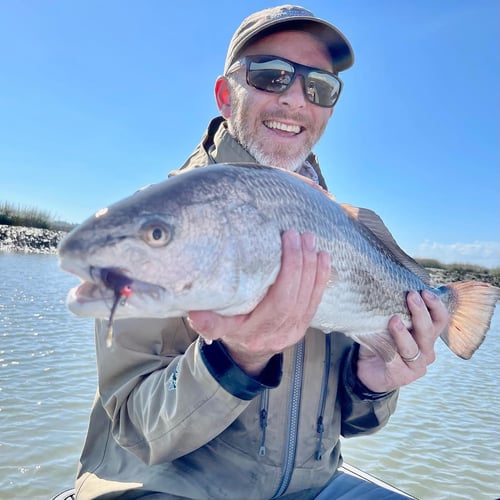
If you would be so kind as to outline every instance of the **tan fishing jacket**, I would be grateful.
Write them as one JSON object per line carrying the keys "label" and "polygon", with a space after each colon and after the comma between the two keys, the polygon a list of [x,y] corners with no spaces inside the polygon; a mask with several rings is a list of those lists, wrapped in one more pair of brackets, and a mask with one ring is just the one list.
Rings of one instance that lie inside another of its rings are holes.
{"label": "tan fishing jacket", "polygon": [[[313,498],[334,475],[341,461],[339,437],[374,432],[385,424],[396,407],[397,391],[387,394],[372,394],[354,377],[358,346],[341,333],[326,334],[311,328],[301,343],[274,357],[259,378],[250,377],[235,365],[220,341],[206,345],[182,318],[121,320],[115,321],[113,347],[106,347],[106,321],[96,321],[96,348],[99,386],[80,463],[76,485],[77,499],[113,498],[128,499],[154,492],[161,494],[150,498],[228,499]],[[216,162],[255,161],[228,135],[222,118],[212,121],[201,143],[182,168],[191,168]],[[308,160],[325,186],[315,158],[311,156]]]}

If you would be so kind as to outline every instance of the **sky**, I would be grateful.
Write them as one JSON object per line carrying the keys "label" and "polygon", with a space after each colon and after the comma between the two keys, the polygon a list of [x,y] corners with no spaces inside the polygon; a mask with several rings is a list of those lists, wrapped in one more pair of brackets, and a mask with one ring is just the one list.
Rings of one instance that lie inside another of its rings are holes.
{"label": "sky", "polygon": [[[0,0],[0,202],[41,210],[58,220],[79,223],[103,207],[133,193],[139,187],[164,180],[169,171],[181,165],[199,141],[210,119],[218,114],[213,91],[214,81],[222,71],[228,42],[243,18],[256,10],[283,3],[257,0],[245,1],[223,0],[170,2],[166,0]],[[446,263],[468,263],[491,267],[500,267],[500,92],[500,2],[494,0],[312,0],[300,4],[337,26],[348,37],[355,52],[355,66],[341,74],[344,89],[325,134],[315,148],[331,192],[341,201],[373,209],[380,215],[402,248],[413,257],[434,258]]]}

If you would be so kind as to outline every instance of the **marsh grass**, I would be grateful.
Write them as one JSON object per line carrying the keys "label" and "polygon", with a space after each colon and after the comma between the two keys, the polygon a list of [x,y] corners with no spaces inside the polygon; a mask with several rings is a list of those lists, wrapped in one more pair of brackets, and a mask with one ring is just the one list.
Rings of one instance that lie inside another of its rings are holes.
{"label": "marsh grass", "polygon": [[31,207],[25,207],[7,202],[0,202],[0,225],[21,226],[52,230],[67,231],[74,227],[74,224],[70,224],[62,221],[56,221],[52,215],[48,212]]}

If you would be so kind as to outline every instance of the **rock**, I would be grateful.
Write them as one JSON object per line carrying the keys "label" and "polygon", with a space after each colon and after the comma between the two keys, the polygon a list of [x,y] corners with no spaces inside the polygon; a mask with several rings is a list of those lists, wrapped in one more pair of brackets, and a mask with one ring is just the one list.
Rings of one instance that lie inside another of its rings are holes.
{"label": "rock", "polygon": [[444,285],[444,284],[457,281],[480,281],[489,283],[500,288],[500,275],[498,271],[492,272],[487,269],[472,269],[465,266],[463,267],[453,267],[445,269],[431,268],[427,268],[431,277],[431,283],[436,286]]}
{"label": "rock", "polygon": [[0,251],[7,252],[50,254],[56,254],[58,245],[60,241],[67,233],[63,231],[55,231],[46,229],[32,228],[21,226],[0,225]]}

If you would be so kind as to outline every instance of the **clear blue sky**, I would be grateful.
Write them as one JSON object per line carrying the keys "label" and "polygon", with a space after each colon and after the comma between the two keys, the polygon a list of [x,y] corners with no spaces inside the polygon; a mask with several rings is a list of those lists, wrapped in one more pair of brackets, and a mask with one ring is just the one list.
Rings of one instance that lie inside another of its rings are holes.
{"label": "clear blue sky", "polygon": [[[69,1],[5,0],[0,2],[0,200],[43,210],[59,219],[79,223],[97,210],[133,192],[138,187],[164,179],[168,171],[179,166],[197,144],[210,118],[217,114],[212,84],[222,70],[227,44],[242,19],[255,10],[284,2],[219,0],[170,2],[165,0],[73,0]],[[372,208],[380,214],[403,248],[414,256],[438,258],[445,262],[468,262],[500,267],[500,181],[499,176],[500,2],[496,0],[312,0],[301,4],[339,27],[350,40],[357,57],[354,67],[341,75],[346,85],[327,131],[316,148],[330,188],[338,200]]]}

